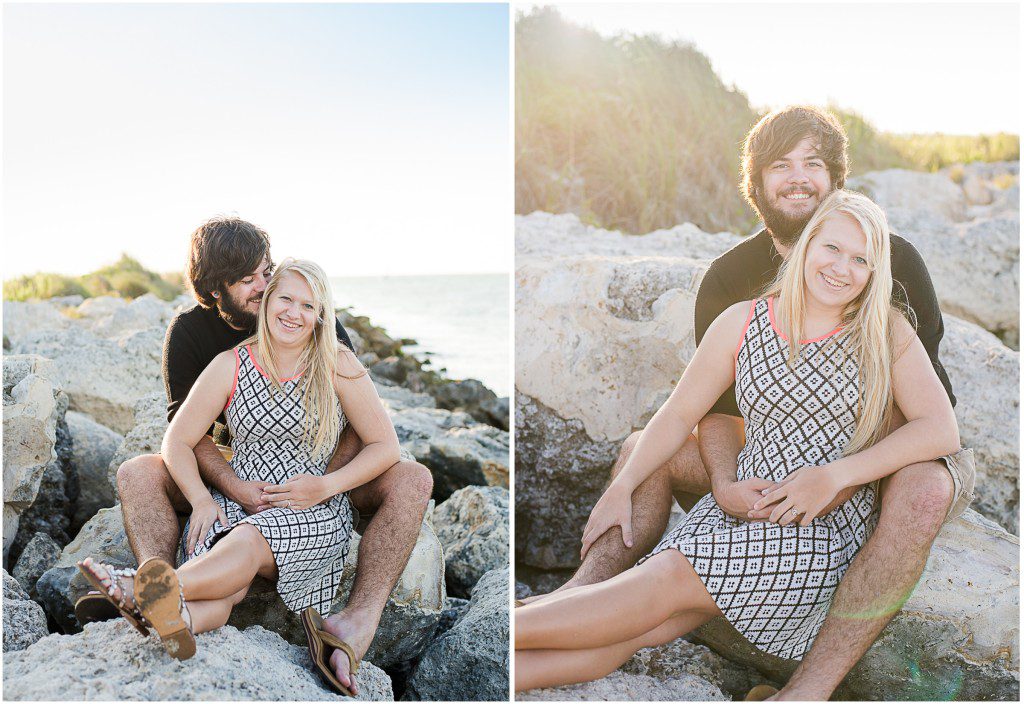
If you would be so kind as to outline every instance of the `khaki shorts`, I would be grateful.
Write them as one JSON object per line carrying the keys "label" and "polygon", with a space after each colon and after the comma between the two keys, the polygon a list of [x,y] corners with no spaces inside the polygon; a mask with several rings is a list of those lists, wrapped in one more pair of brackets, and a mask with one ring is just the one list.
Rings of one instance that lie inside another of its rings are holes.
{"label": "khaki shorts", "polygon": [[953,480],[954,488],[952,502],[945,521],[947,524],[962,515],[974,499],[976,472],[973,448],[963,448],[957,453],[939,458],[946,466]]}

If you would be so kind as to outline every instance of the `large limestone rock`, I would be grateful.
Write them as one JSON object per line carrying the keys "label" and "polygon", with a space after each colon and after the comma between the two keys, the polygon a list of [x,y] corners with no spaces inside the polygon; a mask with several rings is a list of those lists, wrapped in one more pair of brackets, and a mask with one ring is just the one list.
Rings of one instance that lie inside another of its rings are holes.
{"label": "large limestone rock", "polygon": [[[843,698],[891,700],[1019,700],[1019,540],[972,510],[943,529],[933,547],[922,579],[900,612],[843,682]],[[696,632],[701,641],[732,660],[755,668],[773,679],[785,681],[798,663],[757,652],[721,617]]]}
{"label": "large limestone rock", "polygon": [[134,424],[115,451],[106,468],[105,478],[110,492],[117,497],[117,471],[121,464],[128,460],[141,455],[159,453],[162,441],[168,425],[166,395],[161,392],[154,392],[139,399],[133,407]]}
{"label": "large limestone rock", "polygon": [[410,452],[422,463],[430,469],[434,478],[434,498],[442,502],[456,490],[469,485],[481,485],[508,486],[509,444],[508,433],[497,428],[476,422],[469,414],[422,406],[406,406],[392,402],[389,409],[392,421],[402,447]]}
{"label": "large limestone rock", "polygon": [[[346,699],[328,689],[311,667],[308,650],[285,642],[281,637],[258,626],[242,631],[230,626],[197,636],[197,654],[184,663],[167,656],[156,637],[144,638],[123,620],[91,624],[81,633],[73,635],[50,635],[23,651],[4,655],[4,696],[11,700],[65,700],[78,701],[113,700],[330,701]],[[393,699],[390,678],[381,670],[364,661],[359,673],[360,700],[388,701]]]}
{"label": "large limestone rock", "polygon": [[107,308],[97,304],[111,297],[101,297],[89,299],[79,307],[79,311],[90,302],[93,307],[84,319],[89,321],[89,328],[96,334],[107,339],[116,339],[157,326],[165,330],[174,314],[173,306],[152,294],[146,294],[127,302],[119,298]]}
{"label": "large limestone rock", "polygon": [[409,681],[405,699],[413,700],[480,701],[507,701],[509,686],[509,606],[508,602],[509,570],[505,567],[485,573],[474,589],[468,609],[453,627],[430,645]]}
{"label": "large limestone rock", "polygon": [[101,424],[121,434],[126,433],[133,425],[133,408],[139,397],[158,392],[163,388],[161,376],[161,355],[164,327],[152,327],[114,341],[102,338],[78,326],[58,330],[43,330],[29,333],[13,344],[12,352],[22,354],[38,354],[54,361],[54,381],[71,397],[71,409],[85,413]]}
{"label": "large limestone rock", "polygon": [[934,213],[917,208],[892,208],[886,212],[892,229],[914,244],[927,264],[942,310],[977,324],[1017,347],[1019,339],[1019,252],[1020,218],[1017,210],[965,222],[951,222]]}
{"label": "large limestone rock", "polygon": [[[32,601],[16,580],[3,570],[3,652],[23,650],[48,634],[46,617],[41,607]],[[5,675],[4,683],[6,691],[7,680]]]}
{"label": "large limestone rock", "polygon": [[[366,657],[383,667],[416,657],[425,647],[445,605],[443,550],[428,524],[424,523],[410,559],[385,608],[380,627]],[[65,548],[55,566],[42,575],[36,588],[47,611],[67,633],[80,630],[73,613],[73,604],[91,588],[74,565],[88,556],[122,567],[135,567],[137,563],[125,536],[120,505],[101,510],[84,527],[74,541]],[[239,628],[260,625],[282,635],[286,640],[299,645],[305,644],[305,636],[298,616],[287,610],[274,588],[264,580],[259,580],[249,594],[233,611],[229,623]],[[338,612],[347,601],[354,579],[359,537],[355,534],[344,569],[345,575],[331,611]]]}
{"label": "large limestone rock", "polygon": [[3,555],[5,562],[17,531],[20,517],[35,501],[46,468],[55,458],[56,427],[62,411],[59,401],[59,387],[54,380],[56,370],[50,361],[35,355],[5,355],[3,365]]}
{"label": "large limestone rock", "polygon": [[61,546],[47,534],[42,532],[37,532],[29,541],[21,552],[13,571],[13,576],[31,597],[36,597],[35,586],[42,574],[55,565],[61,552]]}
{"label": "large limestone rock", "polygon": [[100,509],[112,506],[116,501],[115,492],[108,478],[108,469],[114,454],[124,440],[123,436],[97,423],[88,416],[74,411],[70,411],[65,415],[72,442],[72,461],[77,471],[79,486],[79,496],[75,514],[75,523],[79,524],[83,523]]}
{"label": "large limestone rock", "polygon": [[508,519],[509,491],[502,487],[479,487],[471,486],[457,491],[434,511],[433,522],[438,538],[444,548],[446,578],[449,592],[459,597],[469,597],[474,586],[486,572],[509,566],[509,542]]}
{"label": "large limestone rock", "polygon": [[72,318],[61,313],[60,309],[47,301],[13,301],[3,300],[3,334],[14,344],[28,334],[42,330],[58,330],[66,328],[73,324]]}
{"label": "large limestone rock", "polygon": [[977,470],[974,509],[998,522],[1011,533],[1019,534],[1018,515],[1019,498],[1020,444],[1019,426],[1020,410],[1019,388],[1020,354],[1006,347],[993,335],[971,324],[950,315],[943,315],[946,331],[940,352],[958,400],[955,410],[963,446],[974,448]]}
{"label": "large limestone rock", "polygon": [[963,221],[966,217],[966,198],[962,189],[944,174],[918,172],[901,169],[888,170],[868,173],[847,182],[847,187],[865,194],[888,212],[891,208],[909,208],[920,209],[932,212],[949,221]]}

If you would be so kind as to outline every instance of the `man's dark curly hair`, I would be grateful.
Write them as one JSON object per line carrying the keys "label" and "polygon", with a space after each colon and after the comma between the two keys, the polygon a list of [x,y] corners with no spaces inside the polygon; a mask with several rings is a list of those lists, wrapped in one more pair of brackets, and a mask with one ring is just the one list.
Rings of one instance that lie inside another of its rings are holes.
{"label": "man's dark curly hair", "polygon": [[826,164],[833,189],[843,188],[848,173],[847,138],[843,126],[832,113],[810,106],[792,106],[765,114],[748,133],[743,146],[741,190],[749,205],[759,213],[755,198],[758,189],[762,186],[761,175],[763,169],[792,150],[803,139],[811,137],[817,146],[818,154]]}
{"label": "man's dark curly hair", "polygon": [[198,302],[205,308],[215,307],[217,299],[213,295],[214,290],[224,294],[226,287],[237,282],[257,269],[265,256],[269,259],[270,245],[268,237],[264,230],[253,224],[236,217],[217,216],[203,223],[192,234],[186,269],[186,278]]}

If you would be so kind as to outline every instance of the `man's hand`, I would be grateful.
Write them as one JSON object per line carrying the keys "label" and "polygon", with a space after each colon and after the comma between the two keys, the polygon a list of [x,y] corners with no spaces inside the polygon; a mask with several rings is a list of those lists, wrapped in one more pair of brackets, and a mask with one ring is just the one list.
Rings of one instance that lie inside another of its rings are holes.
{"label": "man's hand", "polygon": [[591,513],[583,534],[580,557],[582,561],[595,541],[614,526],[618,525],[621,529],[622,539],[625,546],[630,549],[633,545],[631,514],[631,494],[613,485],[606,490],[597,503]]}
{"label": "man's hand", "polygon": [[269,503],[265,502],[262,498],[265,487],[272,485],[268,482],[260,481],[240,481],[237,486],[228,497],[240,505],[247,514],[251,515],[267,509],[271,507]]}
{"label": "man's hand", "polygon": [[750,514],[756,502],[763,498],[762,491],[767,488],[775,487],[773,482],[758,477],[745,480],[720,483],[713,487],[713,496],[717,504],[725,513],[742,520],[752,520]]}
{"label": "man's hand", "polygon": [[285,483],[278,485],[267,485],[264,489],[262,500],[272,506],[289,508],[295,510],[304,510],[316,505],[329,498],[323,477],[318,475],[300,474],[288,479]]}
{"label": "man's hand", "polygon": [[225,510],[208,493],[205,499],[196,503],[193,508],[189,523],[189,532],[187,538],[187,555],[192,555],[196,545],[199,541],[204,539],[209,531],[214,525],[219,520],[224,527],[229,525]]}
{"label": "man's hand", "polygon": [[755,503],[754,510],[759,510],[769,506],[772,508],[768,520],[783,526],[797,521],[798,516],[800,526],[808,526],[813,519],[823,514],[824,510],[833,500],[842,487],[838,471],[829,471],[829,465],[804,467],[793,472],[782,482]]}

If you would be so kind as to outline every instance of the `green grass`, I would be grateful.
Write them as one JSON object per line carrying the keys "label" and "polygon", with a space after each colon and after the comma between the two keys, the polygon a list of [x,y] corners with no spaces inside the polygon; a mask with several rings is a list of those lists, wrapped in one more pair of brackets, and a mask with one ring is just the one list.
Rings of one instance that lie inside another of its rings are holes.
{"label": "green grass", "polygon": [[[765,111],[753,108],[744,93],[720,82],[707,57],[690,44],[667,42],[655,36],[624,35],[608,38],[564,20],[555,9],[544,7],[516,17],[515,165],[515,209],[523,214],[538,210],[576,213],[585,223],[639,234],[689,221],[708,231],[746,232],[757,220],[739,195],[739,155],[745,135]],[[965,161],[1019,160],[1019,137],[1012,135],[964,137],[941,135],[896,135],[880,132],[853,110],[830,106],[846,127],[850,141],[851,175],[894,167],[932,171]]]}
{"label": "green grass", "polygon": [[131,299],[151,292],[163,300],[171,301],[184,291],[180,274],[160,275],[147,270],[138,262],[123,253],[121,259],[116,263],[80,277],[73,277],[52,273],[39,273],[21,276],[3,283],[3,299],[10,300],[44,299],[56,296],[80,295],[86,298],[103,295],[113,295]]}

